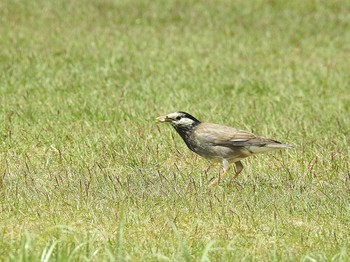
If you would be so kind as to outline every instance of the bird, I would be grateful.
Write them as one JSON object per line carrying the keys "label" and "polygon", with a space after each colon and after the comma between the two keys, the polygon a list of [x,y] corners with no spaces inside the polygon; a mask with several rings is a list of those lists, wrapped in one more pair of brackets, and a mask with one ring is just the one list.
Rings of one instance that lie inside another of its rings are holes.
{"label": "bird", "polygon": [[242,159],[256,154],[285,149],[292,148],[292,146],[275,140],[256,135],[250,132],[218,124],[203,122],[186,112],[180,111],[176,111],[156,118],[157,122],[164,123],[170,123],[181,137],[189,149],[195,153],[207,159],[212,162],[221,163],[223,168],[219,175],[209,183],[209,186],[217,185],[229,170],[231,164],[234,165],[235,171],[234,179],[242,172],[243,168]]}

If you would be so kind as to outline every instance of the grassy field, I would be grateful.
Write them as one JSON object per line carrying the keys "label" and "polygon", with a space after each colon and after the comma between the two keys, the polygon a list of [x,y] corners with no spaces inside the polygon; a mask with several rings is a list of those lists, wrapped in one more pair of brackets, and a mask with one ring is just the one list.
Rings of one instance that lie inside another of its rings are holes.
{"label": "grassy field", "polygon": [[[265,1],[261,0],[178,1],[50,0],[2,0],[0,7],[0,261],[11,261],[282,261],[350,261],[350,46],[350,2],[345,0],[324,1],[320,0]],[[244,160],[245,169],[237,180],[232,181],[229,175],[217,188],[209,189],[206,184],[221,170],[217,165],[207,170],[209,163],[190,152],[181,139],[170,126],[155,125],[155,117],[177,110],[187,111],[202,120],[224,124],[247,130],[294,145],[294,149],[274,154],[261,155]]]}

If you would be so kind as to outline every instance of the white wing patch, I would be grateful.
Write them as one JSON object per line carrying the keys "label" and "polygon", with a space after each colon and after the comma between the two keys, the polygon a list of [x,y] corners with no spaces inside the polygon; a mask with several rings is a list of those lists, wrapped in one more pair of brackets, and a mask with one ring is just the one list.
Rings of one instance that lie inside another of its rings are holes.
{"label": "white wing patch", "polygon": [[229,141],[236,142],[245,142],[249,140],[250,139],[243,138],[239,139],[241,138],[235,138],[237,139],[232,139]]}

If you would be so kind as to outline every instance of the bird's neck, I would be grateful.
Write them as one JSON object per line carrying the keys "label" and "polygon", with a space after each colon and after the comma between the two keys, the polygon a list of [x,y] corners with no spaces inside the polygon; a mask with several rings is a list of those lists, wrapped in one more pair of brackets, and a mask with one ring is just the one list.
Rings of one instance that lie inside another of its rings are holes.
{"label": "bird's neck", "polygon": [[200,123],[201,122],[195,122],[191,125],[183,125],[179,126],[173,125],[173,126],[177,132],[182,138],[188,147],[189,149],[193,150],[192,147],[191,141],[189,138],[195,130]]}

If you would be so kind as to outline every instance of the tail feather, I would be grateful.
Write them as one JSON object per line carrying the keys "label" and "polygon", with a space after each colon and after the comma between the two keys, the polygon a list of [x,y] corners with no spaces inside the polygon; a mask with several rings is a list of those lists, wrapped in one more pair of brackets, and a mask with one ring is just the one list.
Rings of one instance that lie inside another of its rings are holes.
{"label": "tail feather", "polygon": [[293,146],[285,144],[284,144],[277,142],[273,142],[271,143],[266,144],[263,146],[250,146],[249,145],[248,150],[254,154],[262,153],[272,151],[285,149],[292,148]]}
{"label": "tail feather", "polygon": [[266,144],[265,147],[269,148],[282,149],[293,148],[293,146],[287,144],[277,143],[272,143],[270,144]]}

